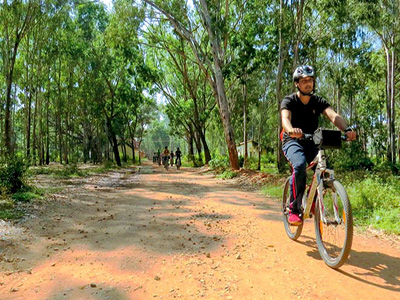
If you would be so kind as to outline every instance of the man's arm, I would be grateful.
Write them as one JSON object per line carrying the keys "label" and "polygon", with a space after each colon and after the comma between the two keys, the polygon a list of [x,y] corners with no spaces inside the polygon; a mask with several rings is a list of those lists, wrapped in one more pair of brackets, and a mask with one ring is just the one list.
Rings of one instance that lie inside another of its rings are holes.
{"label": "man's arm", "polygon": [[287,132],[291,137],[296,138],[301,138],[303,135],[303,133],[301,129],[299,128],[293,128],[292,124],[291,123],[291,111],[290,111],[286,109],[282,109],[281,112],[281,116],[282,126],[285,132]]}
{"label": "man's arm", "polygon": [[[324,110],[324,115],[340,130],[344,132],[345,132],[348,127],[347,123],[345,121],[342,116],[341,116],[333,110],[333,108],[329,106],[329,107]],[[356,138],[356,132],[352,131],[347,131],[346,134],[348,140],[355,140]]]}

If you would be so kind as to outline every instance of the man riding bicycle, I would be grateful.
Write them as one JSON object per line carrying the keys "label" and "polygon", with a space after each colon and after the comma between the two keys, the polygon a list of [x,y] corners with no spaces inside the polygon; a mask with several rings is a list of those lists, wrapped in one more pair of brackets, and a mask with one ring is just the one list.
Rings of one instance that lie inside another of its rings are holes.
{"label": "man riding bicycle", "polygon": [[165,146],[164,150],[163,151],[163,163],[168,165],[169,161],[170,152],[168,148],[168,146]]}
{"label": "man riding bicycle", "polygon": [[181,152],[179,147],[178,147],[175,153],[176,159],[175,163],[177,166],[178,158],[179,160],[180,165],[181,163]]}
{"label": "man riding bicycle", "polygon": [[300,225],[302,221],[300,214],[301,212],[302,199],[306,184],[306,170],[307,164],[311,162],[319,151],[313,141],[299,140],[304,133],[311,134],[318,128],[319,116],[323,114],[340,130],[346,133],[347,140],[356,140],[356,133],[351,129],[340,115],[336,113],[326,100],[321,97],[314,94],[315,88],[315,72],[313,66],[303,65],[296,68],[293,75],[293,80],[298,91],[287,96],[282,100],[281,107],[281,120],[283,129],[281,133],[282,147],[283,152],[293,168],[293,172],[290,181],[290,190],[291,200],[289,217],[288,222],[293,225]]}

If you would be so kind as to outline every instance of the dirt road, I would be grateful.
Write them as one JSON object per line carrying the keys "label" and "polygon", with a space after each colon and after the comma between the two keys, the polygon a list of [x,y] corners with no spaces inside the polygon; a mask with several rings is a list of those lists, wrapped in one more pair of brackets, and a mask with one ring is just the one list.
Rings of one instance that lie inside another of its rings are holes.
{"label": "dirt road", "polygon": [[315,241],[312,221],[308,221],[298,242],[290,241],[285,234],[279,209],[279,203],[260,194],[237,186],[234,181],[222,181],[207,173],[191,169],[165,171],[161,168],[148,164],[137,170],[127,169],[98,176],[64,181],[39,179],[38,184],[45,186],[64,186],[64,190],[34,210],[33,215],[14,227],[7,227],[9,234],[0,235],[0,299],[252,299],[400,299],[400,249],[396,242],[356,233],[350,261],[338,271],[328,268],[320,258]]}

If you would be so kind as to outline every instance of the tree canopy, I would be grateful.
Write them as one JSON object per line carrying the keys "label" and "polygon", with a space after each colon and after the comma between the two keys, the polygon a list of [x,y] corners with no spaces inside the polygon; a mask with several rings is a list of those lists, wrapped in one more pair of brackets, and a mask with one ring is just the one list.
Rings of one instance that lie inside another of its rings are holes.
{"label": "tree canopy", "polygon": [[[55,161],[65,164],[82,161],[96,163],[111,159],[119,165],[130,158],[135,161],[139,151],[150,154],[173,141],[183,147],[184,153],[195,164],[208,163],[219,155],[228,157],[232,169],[239,169],[238,143],[257,142],[258,150],[267,149],[282,171],[283,163],[278,136],[280,130],[279,105],[284,96],[294,91],[292,74],[298,64],[313,64],[317,71],[317,90],[357,131],[360,140],[345,151],[347,168],[388,163],[396,170],[399,154],[399,122],[396,117],[400,85],[399,1],[338,0],[247,1],[115,0],[110,10],[100,1],[17,0],[0,3],[0,60],[1,64],[0,93],[0,115],[1,127],[0,158],[4,161],[15,155],[23,156],[32,164],[46,164]],[[250,155],[246,146],[243,155],[245,167]]]}

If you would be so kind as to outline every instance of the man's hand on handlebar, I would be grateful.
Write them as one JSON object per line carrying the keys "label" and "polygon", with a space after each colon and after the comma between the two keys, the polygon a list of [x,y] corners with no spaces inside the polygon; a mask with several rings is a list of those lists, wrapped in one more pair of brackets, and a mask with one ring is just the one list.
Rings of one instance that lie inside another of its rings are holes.
{"label": "man's hand on handlebar", "polygon": [[345,134],[347,138],[347,141],[351,141],[356,140],[357,136],[356,132],[354,131],[347,131]]}
{"label": "man's hand on handlebar", "polygon": [[293,128],[292,131],[291,131],[288,133],[290,137],[295,138],[302,138],[303,136],[303,131],[299,128]]}

